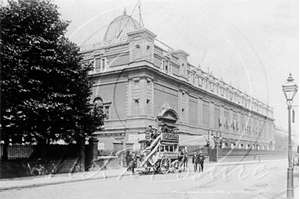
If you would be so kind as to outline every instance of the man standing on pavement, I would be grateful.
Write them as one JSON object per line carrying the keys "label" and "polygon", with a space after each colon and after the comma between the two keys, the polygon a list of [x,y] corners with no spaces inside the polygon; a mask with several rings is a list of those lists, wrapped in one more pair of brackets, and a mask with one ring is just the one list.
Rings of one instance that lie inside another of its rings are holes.
{"label": "man standing on pavement", "polygon": [[[194,165],[194,172],[196,172],[199,164],[200,162],[200,158],[199,153],[198,155],[195,151],[194,154],[192,158],[192,162]],[[200,172],[200,167],[199,170]]]}
{"label": "man standing on pavement", "polygon": [[127,149],[125,157],[126,161],[127,171],[131,170],[130,169],[130,165],[131,157],[129,149],[128,151]]}
{"label": "man standing on pavement", "polygon": [[[204,167],[204,162],[205,158],[202,152],[203,151],[200,151],[199,160],[200,166],[203,173]],[[200,169],[199,167],[199,172],[201,172]]]}
{"label": "man standing on pavement", "polygon": [[183,162],[184,157],[184,153],[182,147],[179,147],[178,151],[178,155],[177,160],[179,161],[179,165],[180,171],[184,171],[184,160]]}
{"label": "man standing on pavement", "polygon": [[131,155],[130,168],[130,169],[132,172],[133,175],[134,173],[134,169],[137,165],[137,158],[138,158],[135,152],[133,151]]}
{"label": "man standing on pavement", "polygon": [[185,158],[184,159],[184,167],[186,171],[188,167],[188,160],[189,156],[188,158],[188,152],[187,147],[185,147],[184,154]]}

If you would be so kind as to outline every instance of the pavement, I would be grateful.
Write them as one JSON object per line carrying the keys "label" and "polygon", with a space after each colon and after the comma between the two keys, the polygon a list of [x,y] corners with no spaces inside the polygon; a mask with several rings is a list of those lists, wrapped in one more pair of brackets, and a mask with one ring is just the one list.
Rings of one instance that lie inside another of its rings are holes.
{"label": "pavement", "polygon": [[[136,175],[140,174],[133,174],[129,172],[124,168],[121,169],[103,170],[83,172],[73,173],[58,174],[42,176],[35,176],[18,178],[0,179],[0,191],[10,190],[17,189],[32,188],[42,186],[54,185],[68,183],[91,180],[97,180],[111,178],[116,178],[125,176]],[[218,162],[220,163],[211,162],[205,163],[205,168],[208,168],[214,166],[238,165],[249,164],[255,164],[264,163],[272,161],[285,161],[282,159],[278,160],[246,161],[240,162],[242,161],[230,162]],[[189,163],[189,169],[192,169],[192,163]]]}

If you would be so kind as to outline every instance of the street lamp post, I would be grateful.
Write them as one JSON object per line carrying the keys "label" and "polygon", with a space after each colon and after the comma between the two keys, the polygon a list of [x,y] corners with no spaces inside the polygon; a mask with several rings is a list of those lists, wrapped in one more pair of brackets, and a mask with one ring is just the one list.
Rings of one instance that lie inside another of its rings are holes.
{"label": "street lamp post", "polygon": [[294,97],[297,92],[298,86],[292,81],[294,80],[290,73],[286,83],[282,86],[283,91],[287,101],[288,111],[288,161],[287,180],[287,198],[292,199],[294,198],[293,175],[293,171],[292,154],[292,150],[291,131],[291,109]]}

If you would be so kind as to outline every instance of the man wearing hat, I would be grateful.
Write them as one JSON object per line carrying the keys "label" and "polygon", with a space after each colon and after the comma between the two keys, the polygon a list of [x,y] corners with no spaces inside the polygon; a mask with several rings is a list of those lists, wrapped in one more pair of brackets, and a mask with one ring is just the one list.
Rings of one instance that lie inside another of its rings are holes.
{"label": "man wearing hat", "polygon": [[[204,167],[204,162],[205,158],[202,152],[203,151],[200,151],[199,160],[200,166],[203,173]],[[201,172],[200,169],[199,167],[199,172]]]}

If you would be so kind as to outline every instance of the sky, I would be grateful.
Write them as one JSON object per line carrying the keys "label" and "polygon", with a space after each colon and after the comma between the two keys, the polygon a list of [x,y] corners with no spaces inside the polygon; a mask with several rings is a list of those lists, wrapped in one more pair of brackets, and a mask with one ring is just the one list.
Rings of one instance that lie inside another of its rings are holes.
{"label": "sky", "polygon": [[[174,49],[181,49],[189,53],[188,62],[195,66],[200,66],[202,70],[211,72],[214,76],[239,89],[270,106],[274,108],[275,125],[287,130],[288,124],[288,116],[286,102],[282,88],[291,72],[295,83],[299,86],[299,0],[184,0],[141,0],[141,13],[144,27],[156,34],[158,39]],[[134,9],[139,0],[53,0],[58,6],[62,19],[70,21],[66,36],[78,46],[101,42],[108,26],[111,21],[123,13],[124,9],[138,21],[139,17],[138,8]],[[296,119],[292,126],[293,131],[298,134],[299,130],[299,91],[294,100]]]}

